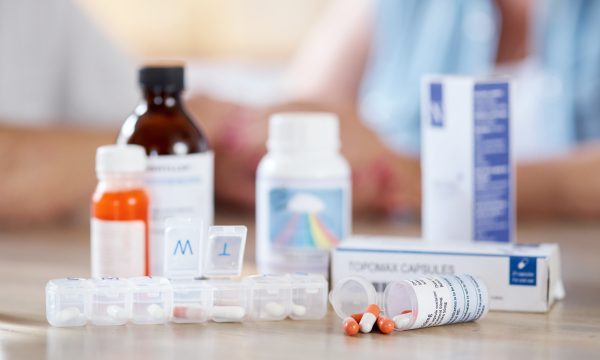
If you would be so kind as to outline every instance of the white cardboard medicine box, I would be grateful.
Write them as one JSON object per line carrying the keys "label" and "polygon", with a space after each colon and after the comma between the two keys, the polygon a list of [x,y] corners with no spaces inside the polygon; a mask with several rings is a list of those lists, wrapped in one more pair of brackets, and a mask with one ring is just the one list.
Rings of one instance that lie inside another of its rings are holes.
{"label": "white cardboard medicine box", "polygon": [[559,246],[555,244],[522,245],[512,244],[480,243],[433,243],[420,240],[386,237],[355,236],[341,243],[337,248],[332,250],[332,285],[345,276],[360,275],[373,283],[379,292],[383,291],[387,283],[398,280],[432,276],[469,273],[481,278],[488,288],[490,296],[490,310],[536,312],[547,312],[555,300],[565,297],[561,278]]}
{"label": "white cardboard medicine box", "polygon": [[503,79],[481,79],[469,77],[429,75],[423,78],[421,86],[421,159],[423,199],[422,204],[423,238],[434,241],[445,239],[459,241],[471,240],[480,241],[510,242],[514,240],[514,184],[515,172],[512,158],[511,136],[513,116],[512,108],[514,92],[510,81]]}

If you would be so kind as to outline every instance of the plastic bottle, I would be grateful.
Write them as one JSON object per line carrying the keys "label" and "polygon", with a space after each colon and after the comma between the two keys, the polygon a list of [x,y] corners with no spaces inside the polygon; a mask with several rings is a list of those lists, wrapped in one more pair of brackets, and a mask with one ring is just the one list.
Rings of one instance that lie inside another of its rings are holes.
{"label": "plastic bottle", "polygon": [[140,146],[132,145],[123,146],[115,145],[108,145],[98,148],[96,156],[96,171],[99,182],[92,198],[91,215],[91,269],[92,277],[120,277],[143,276],[148,273],[147,256],[148,230],[148,197],[143,184],[143,178],[146,167],[146,157],[144,149]]}
{"label": "plastic bottle", "polygon": [[274,113],[269,124],[268,152],[262,159],[258,167],[256,191],[257,221],[257,265],[260,273],[310,272],[328,275],[329,250],[351,233],[351,182],[349,165],[340,152],[339,125],[337,116],[329,113],[298,113]]}
{"label": "plastic bottle", "polygon": [[489,309],[489,297],[486,285],[477,277],[467,274],[452,276],[440,276],[390,282],[381,296],[376,291],[372,283],[359,276],[353,276],[341,279],[336,283],[329,297],[336,314],[342,319],[346,319],[353,314],[362,312],[370,304],[378,303],[382,306],[384,314],[395,322],[395,330],[405,330],[457,323],[475,321],[485,316]]}
{"label": "plastic bottle", "polygon": [[165,219],[172,217],[201,218],[206,227],[213,223],[213,154],[204,135],[186,111],[181,99],[181,94],[184,88],[184,69],[180,66],[163,67],[159,66],[150,66],[140,69],[139,78],[143,93],[143,99],[123,125],[117,141],[120,144],[137,144],[143,146],[149,156],[146,181],[150,199],[150,275],[162,275],[163,271]]}

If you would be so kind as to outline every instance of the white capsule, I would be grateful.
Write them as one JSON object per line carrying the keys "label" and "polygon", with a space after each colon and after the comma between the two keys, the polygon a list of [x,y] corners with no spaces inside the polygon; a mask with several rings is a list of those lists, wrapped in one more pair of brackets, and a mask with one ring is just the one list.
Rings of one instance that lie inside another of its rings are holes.
{"label": "white capsule", "polygon": [[306,307],[301,305],[295,304],[293,304],[292,307],[292,314],[297,317],[300,317],[305,315],[306,313]]}
{"label": "white capsule", "polygon": [[148,306],[147,306],[146,310],[149,315],[155,320],[160,320],[164,318],[165,316],[165,312],[162,307],[156,304],[152,304]]}
{"label": "white capsule", "polygon": [[244,317],[246,313],[244,308],[240,306],[215,306],[212,308],[211,315],[212,319],[217,322],[232,322],[241,321]]}
{"label": "white capsule", "polygon": [[370,333],[377,319],[377,317],[373,314],[369,312],[365,312],[367,313],[364,313],[361,320],[359,324],[360,326],[360,331],[363,333]]}
{"label": "white capsule", "polygon": [[271,317],[278,318],[284,316],[285,314],[285,306],[279,303],[275,302],[268,302],[264,305],[263,310]]}
{"label": "white capsule", "polygon": [[122,307],[115,305],[110,305],[112,306],[108,306],[106,310],[108,315],[114,319],[115,320],[120,322],[123,321],[127,320],[127,312]]}
{"label": "white capsule", "polygon": [[75,307],[68,307],[66,308],[61,310],[56,316],[57,320],[61,323],[68,323],[78,319],[81,314],[79,308]]}
{"label": "white capsule", "polygon": [[395,327],[398,330],[404,330],[408,329],[412,317],[412,313],[406,313],[404,314],[400,314],[393,317],[392,320],[394,321]]}

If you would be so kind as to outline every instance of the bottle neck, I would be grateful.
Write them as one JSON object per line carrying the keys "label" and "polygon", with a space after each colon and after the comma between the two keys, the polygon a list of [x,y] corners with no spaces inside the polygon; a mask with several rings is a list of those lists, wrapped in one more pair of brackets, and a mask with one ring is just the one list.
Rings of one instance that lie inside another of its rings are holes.
{"label": "bottle neck", "polygon": [[111,173],[109,174],[97,174],[98,180],[99,180],[97,190],[100,191],[110,191],[129,190],[143,188],[144,184],[143,179],[143,173]]}
{"label": "bottle neck", "polygon": [[143,97],[148,109],[156,110],[159,109],[167,109],[167,110],[180,108],[181,100],[181,96],[182,90],[174,90],[162,88],[142,88]]}

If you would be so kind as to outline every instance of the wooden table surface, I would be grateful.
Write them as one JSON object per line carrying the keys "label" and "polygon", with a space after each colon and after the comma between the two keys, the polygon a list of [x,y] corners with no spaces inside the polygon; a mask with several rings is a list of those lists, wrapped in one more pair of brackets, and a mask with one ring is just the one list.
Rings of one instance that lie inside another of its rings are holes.
{"label": "wooden table surface", "polygon": [[[564,278],[567,297],[546,314],[491,312],[479,322],[437,327],[384,335],[373,333],[352,338],[342,335],[340,321],[330,309],[325,319],[318,321],[251,322],[226,324],[214,323],[191,325],[132,325],[112,327],[52,328],[45,322],[44,287],[48,279],[70,276],[89,277],[89,235],[86,226],[0,231],[0,359],[35,359],[39,358],[62,359],[100,358],[125,359],[171,359],[194,358],[242,359],[253,358],[280,359],[345,358],[377,359],[426,358],[436,359],[455,358],[467,359],[570,358],[574,360],[600,358],[600,224],[526,224],[518,228],[519,242],[557,242],[561,245]],[[366,221],[355,224],[354,232],[366,234],[419,235],[417,226],[377,221]],[[251,215],[222,214],[217,217],[218,224],[253,224]],[[246,256],[245,274],[253,273],[253,229],[250,225],[250,244]]]}

